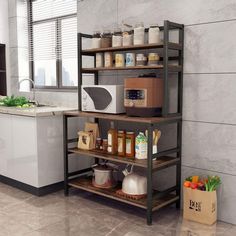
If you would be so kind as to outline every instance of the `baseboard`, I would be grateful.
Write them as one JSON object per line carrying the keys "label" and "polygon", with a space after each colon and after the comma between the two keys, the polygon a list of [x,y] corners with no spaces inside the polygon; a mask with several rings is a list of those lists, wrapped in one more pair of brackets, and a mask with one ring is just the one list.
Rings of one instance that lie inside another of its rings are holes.
{"label": "baseboard", "polygon": [[60,190],[63,189],[64,185],[63,181],[61,182],[38,188],[35,187],[21,182],[7,177],[2,175],[0,175],[0,182],[19,189],[26,192],[30,193],[36,196],[43,196]]}

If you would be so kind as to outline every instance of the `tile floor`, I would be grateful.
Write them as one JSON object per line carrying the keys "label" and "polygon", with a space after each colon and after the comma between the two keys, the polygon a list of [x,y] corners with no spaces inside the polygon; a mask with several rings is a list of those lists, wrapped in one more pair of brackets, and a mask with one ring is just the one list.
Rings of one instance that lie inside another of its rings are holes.
{"label": "tile floor", "polygon": [[37,197],[6,185],[0,183],[0,236],[71,236],[143,236],[141,235],[150,236],[176,236],[212,236],[217,235],[232,236],[236,235],[236,226],[220,222],[212,226],[207,226],[183,220],[181,216],[182,213],[174,208],[166,208],[158,212],[154,213],[152,226],[146,226],[145,212],[139,209],[135,208],[84,192],[76,190],[70,192],[70,196],[65,198],[62,191],[42,197]]}

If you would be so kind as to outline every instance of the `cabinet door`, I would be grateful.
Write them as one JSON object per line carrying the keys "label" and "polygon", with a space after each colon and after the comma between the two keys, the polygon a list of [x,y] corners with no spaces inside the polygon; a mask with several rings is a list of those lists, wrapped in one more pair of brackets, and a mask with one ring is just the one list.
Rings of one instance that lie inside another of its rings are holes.
{"label": "cabinet door", "polygon": [[8,161],[7,165],[8,173],[9,177],[15,179],[19,181],[33,186],[38,187],[38,170],[37,147],[36,118],[22,116],[12,116],[12,157]]}
{"label": "cabinet door", "polygon": [[12,148],[11,150],[12,144],[11,136],[12,124],[11,116],[3,114],[0,114],[0,175],[2,175],[6,176],[7,170],[7,160],[11,157],[12,153]]}

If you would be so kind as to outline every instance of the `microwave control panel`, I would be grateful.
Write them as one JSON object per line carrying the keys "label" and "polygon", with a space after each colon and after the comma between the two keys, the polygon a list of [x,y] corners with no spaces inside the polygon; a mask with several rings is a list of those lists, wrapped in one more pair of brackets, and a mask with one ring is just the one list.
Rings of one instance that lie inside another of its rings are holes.
{"label": "microwave control panel", "polygon": [[147,91],[148,90],[144,89],[125,88],[125,96],[124,103],[125,107],[146,107],[147,105]]}

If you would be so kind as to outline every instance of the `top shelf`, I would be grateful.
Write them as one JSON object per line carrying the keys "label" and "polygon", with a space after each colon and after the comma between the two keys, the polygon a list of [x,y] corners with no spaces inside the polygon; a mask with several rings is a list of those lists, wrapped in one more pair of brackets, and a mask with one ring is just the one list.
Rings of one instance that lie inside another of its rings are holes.
{"label": "top shelf", "polygon": [[[95,53],[104,52],[111,52],[124,51],[137,50],[154,49],[158,48],[162,48],[164,47],[164,43],[162,42],[157,44],[152,44],[134,45],[130,46],[112,47],[104,48],[88,49],[82,50],[82,55],[94,55]],[[169,42],[167,45],[168,47],[168,49],[178,50],[182,50],[182,46],[181,44]]]}

